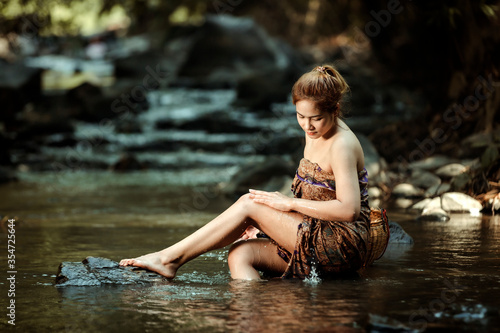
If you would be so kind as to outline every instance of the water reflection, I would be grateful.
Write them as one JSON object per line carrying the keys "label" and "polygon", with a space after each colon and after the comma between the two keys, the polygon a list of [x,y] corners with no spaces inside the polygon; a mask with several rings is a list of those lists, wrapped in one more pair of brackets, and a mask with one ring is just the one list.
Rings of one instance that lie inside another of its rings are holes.
{"label": "water reflection", "polygon": [[229,311],[232,315],[230,324],[236,331],[246,332],[293,331],[300,327],[301,331],[320,331],[337,327],[354,327],[360,320],[360,304],[344,298],[334,292],[334,288],[311,286],[298,281],[271,281],[265,282],[231,281],[229,289],[232,295],[229,305]]}
{"label": "water reflection", "polygon": [[[190,190],[183,191],[179,186],[158,186],[156,174],[142,186],[125,174],[122,187],[117,175],[106,183],[104,174],[79,188],[67,184],[77,184],[66,175],[68,182],[54,184],[53,190],[43,190],[46,179],[34,184],[4,185],[0,211],[22,217],[16,228],[16,262],[19,266],[19,282],[16,298],[19,303],[19,321],[16,328],[23,331],[61,331],[65,332],[114,331],[218,332],[367,331],[370,313],[397,320],[408,327],[423,322],[430,331],[444,328],[450,330],[494,331],[500,324],[498,301],[500,293],[500,217],[453,215],[449,222],[418,222],[406,211],[391,211],[391,219],[399,222],[415,241],[412,246],[391,245],[383,258],[354,278],[314,283],[272,280],[262,282],[232,281],[229,276],[226,250],[211,252],[182,267],[177,278],[172,282],[149,286],[57,288],[52,285],[59,263],[63,261],[78,261],[90,255],[117,259],[159,249],[177,241],[221,211],[226,202],[214,203],[205,210],[184,215],[178,212],[178,202],[188,202],[192,199]],[[6,266],[6,257],[0,257],[0,265]],[[2,238],[7,235],[2,228]]]}

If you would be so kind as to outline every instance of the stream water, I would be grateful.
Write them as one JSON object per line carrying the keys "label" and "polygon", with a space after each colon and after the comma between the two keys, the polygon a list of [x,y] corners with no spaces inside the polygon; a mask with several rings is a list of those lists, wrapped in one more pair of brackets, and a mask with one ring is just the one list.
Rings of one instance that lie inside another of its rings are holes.
{"label": "stream water", "polygon": [[[454,215],[447,223],[415,222],[413,214],[389,208],[389,218],[400,223],[416,242],[413,246],[394,246],[389,248],[384,257],[355,278],[331,281],[323,281],[313,278],[303,281],[231,281],[227,265],[227,248],[206,254],[183,266],[174,281],[148,286],[67,287],[59,288],[53,284],[59,263],[65,261],[80,261],[87,256],[101,256],[116,260],[160,249],[192,232],[230,204],[225,198],[203,190],[209,182],[192,187],[189,181],[202,170],[117,173],[105,171],[79,171],[68,173],[20,173],[20,182],[0,186],[0,212],[16,218],[15,227],[16,242],[15,247],[15,297],[8,296],[7,225],[2,225],[0,266],[2,302],[1,331],[38,332],[310,332],[361,332],[380,329],[382,319],[395,321],[391,325],[402,325],[415,330],[438,331],[500,331],[499,301],[500,291],[500,217]],[[15,299],[15,326],[8,324],[7,307]]]}
{"label": "stream water", "polygon": [[[35,152],[13,151],[13,161],[23,165],[18,174],[19,182],[0,185],[0,213],[15,219],[14,227],[2,223],[0,238],[1,331],[42,332],[285,332],[377,331],[388,319],[393,328],[399,325],[416,330],[442,330],[499,331],[500,261],[500,217],[455,215],[446,223],[416,222],[412,213],[389,208],[389,217],[399,223],[415,240],[414,246],[391,246],[382,259],[355,278],[323,282],[314,277],[304,281],[231,281],[227,265],[227,248],[205,254],[182,267],[173,281],[150,286],[56,287],[54,283],[59,264],[65,261],[80,261],[89,256],[99,256],[117,260],[159,250],[191,233],[232,204],[212,187],[219,182],[227,182],[244,162],[264,160],[267,155],[284,153],[257,149],[276,143],[287,143],[303,135],[296,123],[293,105],[279,105],[273,113],[255,113],[234,109],[231,104],[235,97],[235,91],[210,91],[171,89],[149,94],[150,109],[137,115],[124,113],[118,116],[139,125],[141,131],[124,133],[117,131],[115,122],[96,124],[77,122],[73,138],[78,144],[66,147],[64,135],[54,134]],[[220,115],[221,110],[229,123],[237,126],[221,133],[175,127],[207,115]],[[125,152],[132,153],[137,160],[148,166],[150,170],[121,173],[106,170]],[[7,243],[9,230],[15,230],[15,274],[9,273]],[[15,300],[15,326],[8,323],[9,305]],[[9,279],[13,274],[15,278],[15,293]],[[351,118],[349,125],[353,127],[360,118]],[[173,125],[166,131],[158,123]],[[360,129],[372,118],[358,123]]]}

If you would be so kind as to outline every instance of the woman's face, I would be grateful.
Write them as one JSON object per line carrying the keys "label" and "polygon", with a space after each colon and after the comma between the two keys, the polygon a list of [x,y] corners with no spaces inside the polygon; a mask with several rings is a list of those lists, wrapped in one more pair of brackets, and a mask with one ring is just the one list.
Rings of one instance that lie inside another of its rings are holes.
{"label": "woman's face", "polygon": [[296,103],[296,107],[297,119],[299,124],[306,134],[312,139],[316,139],[322,137],[327,134],[330,133],[335,124],[335,120],[333,115],[326,112],[323,112],[317,109],[315,103],[309,100],[301,100]]}

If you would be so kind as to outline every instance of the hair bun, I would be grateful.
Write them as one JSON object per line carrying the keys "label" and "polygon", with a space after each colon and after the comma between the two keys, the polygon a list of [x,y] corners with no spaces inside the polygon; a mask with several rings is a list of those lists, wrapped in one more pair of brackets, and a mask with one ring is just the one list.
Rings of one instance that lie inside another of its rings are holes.
{"label": "hair bun", "polygon": [[326,64],[314,67],[311,71],[302,75],[292,88],[292,101],[295,105],[298,101],[306,99],[314,102],[319,110],[333,114],[336,116],[342,117],[342,113],[339,105],[345,92],[349,90],[349,86],[339,72],[331,65]]}

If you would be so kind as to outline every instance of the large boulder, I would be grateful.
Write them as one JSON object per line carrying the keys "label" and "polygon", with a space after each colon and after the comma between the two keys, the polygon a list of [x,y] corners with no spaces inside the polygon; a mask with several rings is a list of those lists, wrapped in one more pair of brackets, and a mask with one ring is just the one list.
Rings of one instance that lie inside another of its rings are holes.
{"label": "large boulder", "polygon": [[[200,27],[177,27],[173,29],[167,41],[165,52],[166,56],[178,67],[170,73],[176,76],[175,84],[195,87],[210,88],[217,88],[236,87],[240,81],[241,96],[245,98],[250,90],[247,86],[253,82],[261,83],[260,76],[268,74],[268,78],[275,78],[274,83],[286,86],[289,91],[296,77],[301,70],[297,70],[300,59],[290,47],[272,38],[258,25],[250,18],[233,17],[226,15],[207,16]],[[287,97],[275,86],[271,92],[278,97],[275,102],[283,101]]]}
{"label": "large boulder", "polygon": [[57,287],[74,286],[89,286],[112,285],[147,284],[164,281],[167,279],[156,273],[142,269],[138,269],[133,267],[125,267],[119,266],[119,263],[106,258],[92,257],[88,257],[81,262],[61,262],[55,282]]}

